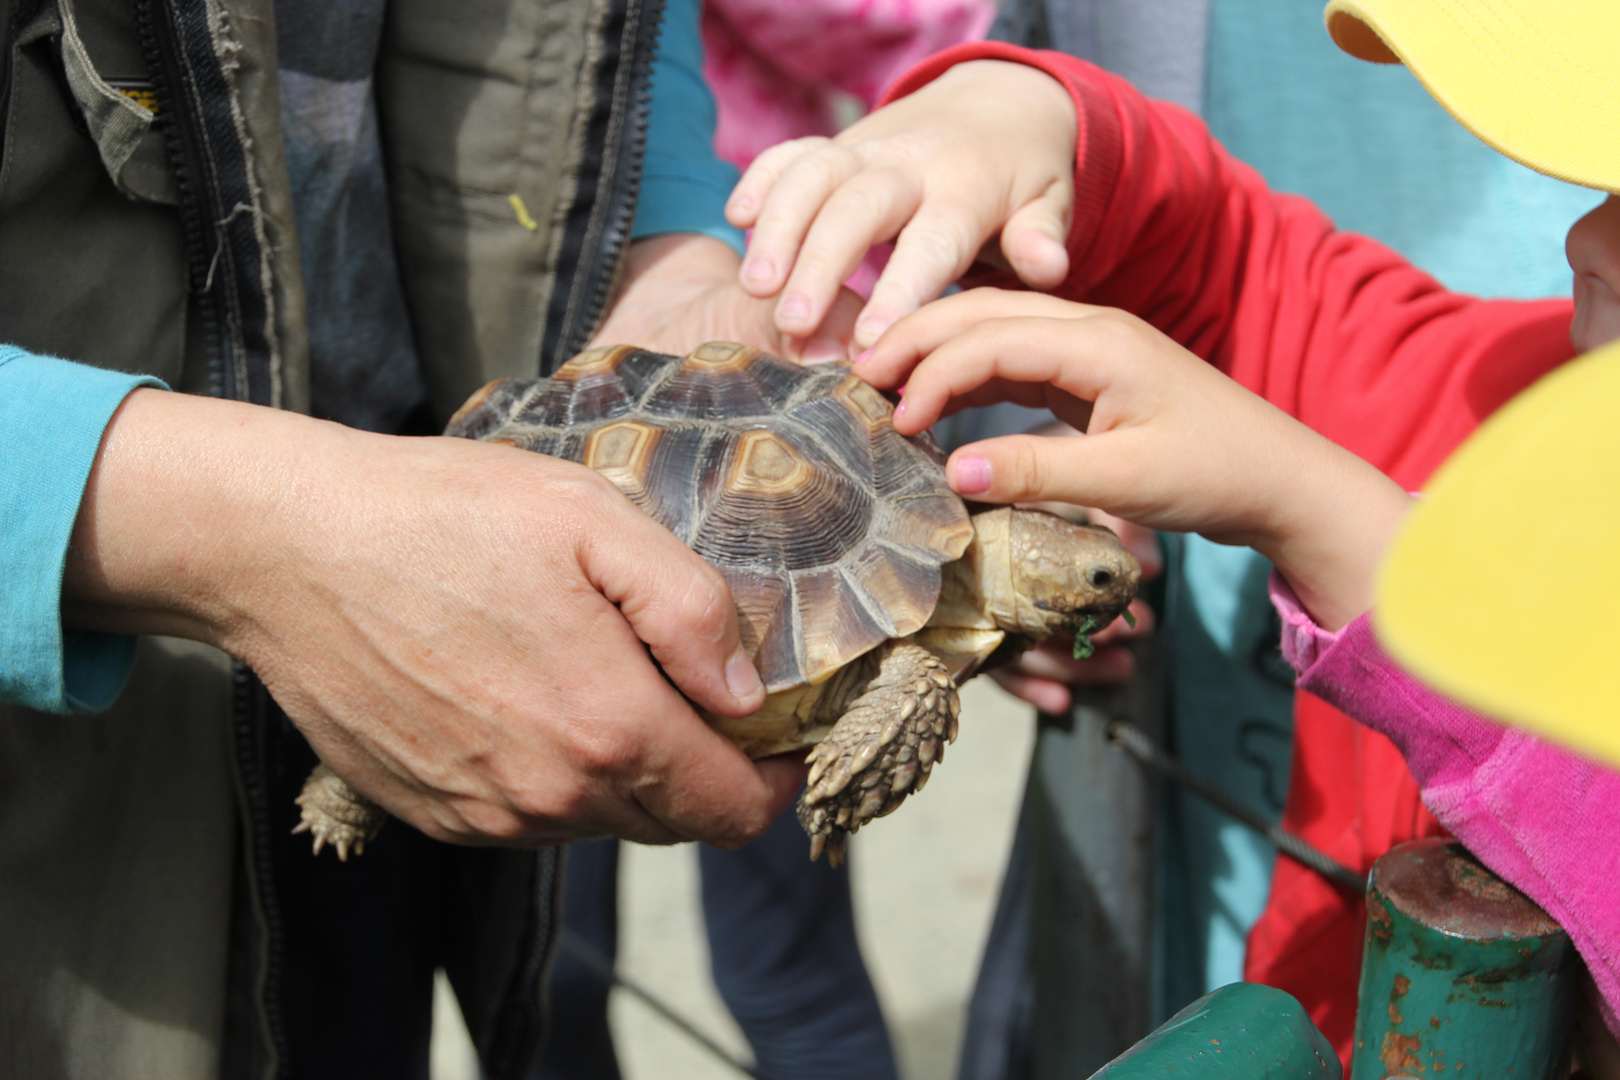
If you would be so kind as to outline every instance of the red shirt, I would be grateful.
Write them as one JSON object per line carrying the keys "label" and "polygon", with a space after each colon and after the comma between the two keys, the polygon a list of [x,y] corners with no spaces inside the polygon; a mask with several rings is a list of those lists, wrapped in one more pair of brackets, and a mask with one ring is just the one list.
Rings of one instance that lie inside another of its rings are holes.
{"label": "red shirt", "polygon": [[[1339,230],[1312,202],[1271,191],[1257,172],[1228,155],[1194,114],[1144,97],[1122,79],[1066,55],[980,42],[946,51],[906,74],[888,98],[914,92],[953,65],[971,59],[1006,59],[1037,67],[1063,82],[1075,101],[1079,122],[1069,278],[1052,292],[1072,300],[1120,307],[1144,319],[1242,384],[1414,490],[1489,413],[1574,354],[1568,340],[1571,302],[1485,300],[1453,293],[1375,240]],[[1314,845],[1363,870],[1394,844],[1442,830],[1419,801],[1417,786],[1392,743],[1310,695],[1298,695],[1294,755],[1284,825]],[[1298,864],[1280,856],[1267,909],[1251,933],[1245,976],[1289,991],[1302,1002],[1348,1066],[1365,921],[1365,906]],[[1019,287],[1012,275],[992,275],[974,283]]]}

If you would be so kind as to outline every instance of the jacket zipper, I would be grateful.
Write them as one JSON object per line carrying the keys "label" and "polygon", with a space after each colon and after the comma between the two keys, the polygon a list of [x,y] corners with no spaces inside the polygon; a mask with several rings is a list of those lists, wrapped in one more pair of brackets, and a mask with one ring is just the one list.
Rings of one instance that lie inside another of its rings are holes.
{"label": "jacket zipper", "polygon": [[565,234],[556,257],[561,265],[574,260],[587,266],[584,275],[551,297],[538,370],[546,376],[585,346],[600,324],[617,283],[635,213],[637,196],[643,171],[650,112],[650,77],[664,14],[665,0],[631,0],[603,26],[604,55],[598,67],[611,73],[606,85],[599,84],[585,144],[602,148],[593,168],[582,168]]}
{"label": "jacket zipper", "polygon": [[[132,0],[141,46],[156,99],[177,194],[184,250],[190,278],[189,303],[195,305],[208,358],[214,397],[273,405],[267,282],[258,280],[258,242],[253,222],[239,220],[238,207],[253,205],[248,156],[231,116],[231,87],[217,57],[205,3],[195,0]],[[272,882],[271,841],[262,734],[265,721],[262,684],[244,664],[232,664],[232,732],[251,907],[261,926],[253,997],[260,1027],[253,1040],[265,1044],[264,1075],[282,1076],[286,1042],[278,1001],[284,930]]]}
{"label": "jacket zipper", "polygon": [[154,86],[179,196],[179,210],[190,279],[191,302],[198,307],[208,347],[215,396],[272,406],[274,350],[268,284],[263,278],[256,213],[257,199],[248,152],[237,129],[233,88],[217,55],[206,0],[133,0],[143,52]]}

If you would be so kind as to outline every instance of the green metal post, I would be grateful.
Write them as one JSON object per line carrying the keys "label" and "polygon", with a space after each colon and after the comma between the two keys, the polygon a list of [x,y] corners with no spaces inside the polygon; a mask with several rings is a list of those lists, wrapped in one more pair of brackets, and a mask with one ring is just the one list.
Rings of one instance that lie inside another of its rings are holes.
{"label": "green metal post", "polygon": [[1168,1074],[1182,1080],[1341,1080],[1342,1069],[1334,1049],[1318,1031],[1301,1005],[1286,992],[1255,983],[1234,983],[1199,998],[1093,1076],[1092,1080],[1163,1080]]}
{"label": "green metal post", "polygon": [[1566,1075],[1579,966],[1567,934],[1534,903],[1486,869],[1459,844],[1430,837],[1395,847],[1374,864],[1368,883],[1368,923],[1350,1080],[1434,1075],[1434,1080],[1555,1080]]}

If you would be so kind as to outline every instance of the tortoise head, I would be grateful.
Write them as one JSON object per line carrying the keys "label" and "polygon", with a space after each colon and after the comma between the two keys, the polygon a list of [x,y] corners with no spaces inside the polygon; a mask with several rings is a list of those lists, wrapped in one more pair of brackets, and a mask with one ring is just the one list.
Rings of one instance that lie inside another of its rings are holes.
{"label": "tortoise head", "polygon": [[1004,631],[1039,639],[1058,633],[1074,634],[1079,639],[1113,621],[1134,599],[1140,579],[1140,566],[1111,530],[1101,526],[1079,524],[1043,511],[1005,508],[973,515],[982,576],[980,585],[987,610]]}

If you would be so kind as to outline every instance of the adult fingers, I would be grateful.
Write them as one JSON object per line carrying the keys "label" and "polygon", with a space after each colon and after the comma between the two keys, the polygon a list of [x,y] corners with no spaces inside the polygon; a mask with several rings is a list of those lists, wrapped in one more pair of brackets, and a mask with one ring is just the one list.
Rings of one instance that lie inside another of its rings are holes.
{"label": "adult fingers", "polygon": [[643,775],[632,787],[634,799],[652,818],[684,838],[729,848],[744,845],[763,833],[802,784],[803,775],[778,762],[763,769],[689,711],[676,723],[660,722],[656,728],[646,732],[642,741]]}
{"label": "adult fingers", "polygon": [[1072,698],[1069,688],[1061,681],[1030,676],[1015,668],[1003,667],[989,672],[990,677],[1006,691],[1045,714],[1060,715],[1068,711]]}
{"label": "adult fingers", "polygon": [[727,586],[717,571],[660,525],[605,491],[581,517],[586,529],[579,540],[580,562],[589,582],[620,611],[639,639],[645,643],[671,680],[693,701],[724,716],[745,716],[758,709],[764,698],[764,687],[741,644],[735,608]]}
{"label": "adult fingers", "polygon": [[[748,763],[761,785],[759,792],[750,792],[751,810],[741,818],[727,818],[701,836],[692,837],[714,847],[737,848],[759,838],[794,800],[805,785],[805,777],[810,776],[810,767],[805,761],[805,751],[796,751]],[[728,798],[731,792],[718,792]]]}
{"label": "adult fingers", "polygon": [[800,749],[753,762],[771,794],[766,813],[772,821],[792,804],[805,784],[810,768],[804,750]]}
{"label": "adult fingers", "polygon": [[1040,647],[1026,652],[1016,664],[1017,670],[1028,677],[1052,680],[1068,686],[1114,685],[1128,680],[1135,671],[1135,659],[1128,650],[1119,646],[1107,647],[1099,644],[1094,654],[1084,660],[1073,658],[1073,638],[1065,636],[1046,640]]}
{"label": "adult fingers", "polygon": [[831,306],[810,336],[803,338],[785,338],[771,332],[773,328],[769,326],[762,328],[762,340],[779,339],[783,346],[782,355],[807,364],[850,360],[854,351],[852,344],[853,326],[862,308],[863,302],[860,296],[849,289],[840,287],[835,295]]}
{"label": "adult fingers", "polygon": [[[852,150],[829,141],[789,162],[770,189],[758,211],[740,272],[740,282],[745,291],[760,299],[780,292],[795,264],[806,232],[832,194],[861,169],[861,161]],[[783,326],[787,333],[803,333],[815,324]],[[778,323],[783,324],[782,311],[778,304]]]}
{"label": "adult fingers", "polygon": [[1072,648],[1071,639],[1063,638],[1048,642],[1043,647],[1026,653],[1016,663],[992,670],[990,676],[1006,690],[1047,714],[1063,714],[1071,707],[1073,688],[1119,685],[1129,680],[1135,672],[1135,659],[1128,650],[1116,647],[1101,647],[1088,660],[1074,660],[1071,655],[1062,655],[1062,650]]}

